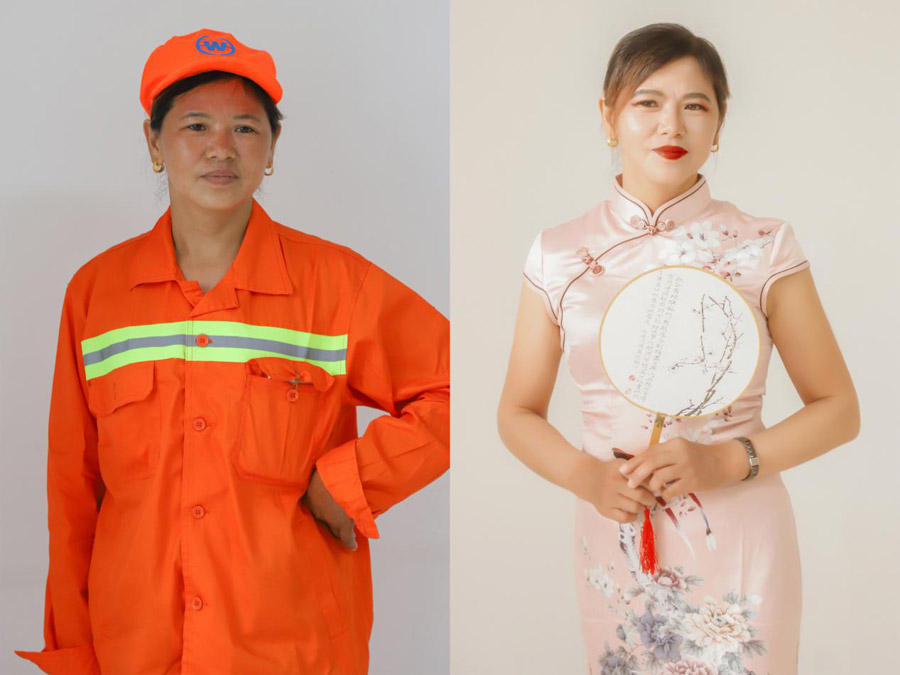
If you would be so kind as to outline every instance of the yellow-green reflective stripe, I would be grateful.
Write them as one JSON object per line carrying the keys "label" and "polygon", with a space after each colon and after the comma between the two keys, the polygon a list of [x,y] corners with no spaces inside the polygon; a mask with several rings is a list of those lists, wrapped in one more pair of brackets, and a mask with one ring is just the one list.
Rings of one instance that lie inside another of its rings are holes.
{"label": "yellow-green reflective stripe", "polygon": [[229,321],[201,321],[184,321],[130,326],[114,329],[82,341],[82,354],[90,353],[129,338],[152,337],[179,334],[212,334],[266,339],[319,349],[345,349],[347,345],[347,335],[322,335],[278,327],[265,326]]}

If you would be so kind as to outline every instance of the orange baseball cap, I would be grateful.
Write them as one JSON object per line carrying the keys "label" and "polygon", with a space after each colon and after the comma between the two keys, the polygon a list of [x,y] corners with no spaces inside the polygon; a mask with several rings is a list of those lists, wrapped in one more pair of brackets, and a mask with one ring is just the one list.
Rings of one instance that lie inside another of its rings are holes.
{"label": "orange baseball cap", "polygon": [[153,51],[145,64],[141,80],[140,101],[149,116],[154,98],[167,87],[178,80],[204,72],[220,70],[243,76],[253,81],[269,94],[276,103],[281,99],[282,89],[276,78],[276,70],[274,61],[268,52],[251,48],[241,43],[229,33],[207,29],[202,29],[190,34],[172,37]]}

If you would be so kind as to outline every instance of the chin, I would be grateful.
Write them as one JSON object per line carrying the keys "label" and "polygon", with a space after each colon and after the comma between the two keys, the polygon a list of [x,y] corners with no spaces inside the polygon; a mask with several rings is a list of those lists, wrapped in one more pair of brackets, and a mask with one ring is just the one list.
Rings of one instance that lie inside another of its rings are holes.
{"label": "chin", "polygon": [[242,191],[227,189],[215,188],[211,190],[196,191],[188,195],[188,199],[201,208],[212,211],[226,211],[235,209],[249,200],[253,194]]}
{"label": "chin", "polygon": [[696,174],[697,170],[693,167],[668,160],[662,160],[668,163],[662,166],[657,162],[653,162],[653,166],[647,167],[647,175],[650,180],[662,185],[677,185],[682,183],[690,177]]}

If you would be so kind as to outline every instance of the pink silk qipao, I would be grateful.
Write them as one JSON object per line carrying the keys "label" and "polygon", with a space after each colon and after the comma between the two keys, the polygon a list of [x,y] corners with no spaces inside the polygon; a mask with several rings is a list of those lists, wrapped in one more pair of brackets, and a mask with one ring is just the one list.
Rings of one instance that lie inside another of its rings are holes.
{"label": "pink silk qipao", "polygon": [[[696,494],[703,508],[687,495],[667,501],[682,532],[658,503],[650,509],[660,567],[654,576],[641,574],[638,558],[643,514],[627,525],[602,516],[590,503],[576,499],[575,550],[577,592],[589,671],[592,675],[667,675],[796,674],[801,610],[801,570],[794,514],[790,498],[779,473]],[[659,443],[678,436],[707,445],[757,433],[764,428],[760,415],[773,342],[767,327],[766,298],[775,279],[810,267],[788,222],[748,215],[729,202],[711,199],[708,182],[701,173],[692,187],[659,207],[655,213],[620,186],[621,174],[613,182],[612,197],[573,220],[540,232],[529,251],[524,272],[528,285],[541,295],[551,321],[557,326],[569,370],[582,396],[583,450],[601,460],[613,460],[613,446],[637,455],[648,447],[654,415],[628,402],[611,384],[603,368],[598,347],[599,328],[607,306],[622,286],[643,272],[664,265],[692,265],[714,273],[731,283],[752,307],[760,334],[760,359],[748,388],[728,407],[714,415],[666,421]]]}

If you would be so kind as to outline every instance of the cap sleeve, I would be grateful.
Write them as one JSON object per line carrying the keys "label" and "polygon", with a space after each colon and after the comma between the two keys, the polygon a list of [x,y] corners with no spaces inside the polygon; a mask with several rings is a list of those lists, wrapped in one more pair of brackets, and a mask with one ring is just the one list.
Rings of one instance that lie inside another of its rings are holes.
{"label": "cap sleeve", "polygon": [[544,279],[543,248],[542,241],[544,232],[540,232],[535,238],[527,255],[523,275],[527,286],[539,294],[542,299],[549,318],[553,324],[558,325],[558,319],[547,289]]}
{"label": "cap sleeve", "polygon": [[809,268],[810,264],[803,252],[796,238],[792,226],[785,221],[776,231],[772,248],[768,276],[761,290],[760,301],[760,307],[763,314],[768,316],[767,307],[767,297],[772,284],[782,277]]}

